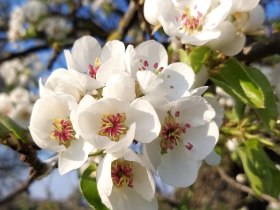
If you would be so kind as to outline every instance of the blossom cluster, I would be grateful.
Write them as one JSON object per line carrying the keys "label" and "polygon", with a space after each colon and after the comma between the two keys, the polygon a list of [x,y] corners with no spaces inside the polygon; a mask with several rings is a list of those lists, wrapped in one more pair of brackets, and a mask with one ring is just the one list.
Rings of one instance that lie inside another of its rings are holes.
{"label": "blossom cluster", "polygon": [[179,38],[183,44],[188,44],[198,46],[205,45],[214,50],[218,50],[226,55],[231,56],[238,54],[244,47],[246,39],[246,35],[256,31],[264,23],[264,10],[259,4],[259,0],[251,0],[247,1],[243,0],[163,0],[146,0],[144,4],[144,15],[147,21],[153,25],[161,25],[166,34],[170,36]]}
{"label": "blossom cluster", "polygon": [[[153,40],[147,41],[135,47],[131,45],[125,47],[124,43],[116,40],[107,42],[103,49],[95,38],[88,36],[84,36],[75,42],[71,51],[64,50],[67,65],[67,69],[57,69],[50,75],[45,84],[40,83],[40,97],[34,105],[29,128],[35,143],[42,148],[57,152],[59,156],[58,168],[61,174],[80,168],[92,156],[99,155],[96,177],[98,191],[103,202],[109,209],[158,209],[155,194],[155,182],[152,174],[158,174],[165,183],[175,187],[187,187],[195,182],[201,163],[212,151],[218,139],[220,120],[215,110],[205,98],[201,96],[208,87],[193,88],[195,76],[194,72],[190,66],[180,62],[168,64],[168,56],[164,46]],[[140,152],[135,152],[131,146],[135,144],[142,148]]]}
{"label": "blossom cluster", "polygon": [[29,1],[21,7],[18,7],[13,10],[9,22],[8,38],[12,41],[16,41],[28,37],[32,37],[37,33],[41,33],[47,36],[48,38],[56,40],[61,40],[66,37],[68,33],[72,30],[72,26],[66,19],[62,17],[48,16],[48,9],[47,5],[37,0]]}
{"label": "blossom cluster", "polygon": [[25,89],[21,87],[17,87],[9,93],[0,93],[0,113],[1,113],[9,117],[13,120],[20,126],[27,129],[29,124],[33,105],[33,98],[31,94]]}

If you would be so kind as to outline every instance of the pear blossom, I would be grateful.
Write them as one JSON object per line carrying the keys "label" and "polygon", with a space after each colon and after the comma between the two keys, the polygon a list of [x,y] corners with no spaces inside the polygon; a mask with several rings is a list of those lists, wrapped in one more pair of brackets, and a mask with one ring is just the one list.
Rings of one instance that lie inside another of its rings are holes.
{"label": "pear blossom", "polygon": [[105,152],[110,153],[119,151],[129,147],[131,143],[135,140],[145,143],[149,143],[157,137],[160,131],[160,123],[157,115],[154,109],[150,103],[144,100],[137,99],[130,103],[128,101],[124,101],[112,98],[104,98],[97,100],[87,94],[80,102],[77,112],[77,118],[78,132],[84,139],[93,144],[96,149],[105,150]]}
{"label": "pear blossom", "polygon": [[40,147],[54,152],[58,152],[59,154],[58,168],[60,173],[64,174],[72,170],[81,167],[85,163],[88,158],[88,154],[90,153],[93,148],[93,146],[81,138],[81,136],[77,135],[75,128],[74,129],[75,123],[75,109],[77,106],[76,102],[73,96],[64,94],[65,95],[53,95],[46,97],[41,98],[36,101],[34,105],[31,117],[29,129],[33,139],[36,144]]}
{"label": "pear blossom", "polygon": [[106,154],[106,155],[99,165],[97,169],[97,188],[103,203],[110,209],[115,210],[133,209],[138,210],[154,210],[158,209],[158,205],[156,199],[154,198],[155,194],[155,184],[152,176],[150,170],[149,172],[148,166],[142,158],[131,150],[128,149],[121,153]]}
{"label": "pear blossom", "polygon": [[179,63],[179,62],[168,65],[168,56],[166,51],[163,45],[153,40],[143,42],[143,43],[134,48],[132,45],[128,45],[126,52],[126,58],[127,70],[130,76],[136,81],[136,85],[135,89],[137,97],[142,97],[150,102],[154,105],[167,102],[165,100],[175,100],[181,97],[186,95],[190,95],[189,91],[193,84],[195,75],[191,67],[183,63]]}
{"label": "pear blossom", "polygon": [[[162,26],[166,34],[180,38],[183,44],[189,44],[199,46],[206,44],[209,40],[217,39],[220,35],[219,29],[218,31],[216,27],[223,22],[227,16],[231,8],[231,1],[220,0],[217,6],[213,7],[213,1],[209,0],[180,0],[167,0],[163,2],[158,0],[152,3],[153,0],[146,0],[144,8],[144,14],[146,18],[150,23],[154,24],[158,21]],[[150,13],[158,14],[157,18]],[[150,9],[147,7],[151,7],[155,10]]]}
{"label": "pear blossom", "polygon": [[48,96],[52,94],[68,94],[74,96],[77,102],[79,102],[83,96],[87,94],[88,93],[94,94],[98,94],[96,90],[97,89],[101,87],[101,84],[99,83],[95,80],[89,80],[86,75],[83,74],[77,71],[66,70],[66,69],[61,68],[54,71],[51,74],[48,78],[45,84],[46,85],[43,85],[41,79],[39,83],[40,87],[40,97],[43,97]]}
{"label": "pear blossom", "polygon": [[105,85],[106,82],[111,75],[123,72],[125,71],[124,55],[125,51],[125,47],[123,43],[116,40],[107,42],[102,50],[100,45],[96,39],[90,36],[83,36],[74,43],[71,53],[68,49],[64,51],[67,64],[67,68],[70,70],[75,70],[85,74],[92,79],[95,79]]}
{"label": "pear blossom", "polygon": [[161,131],[159,137],[153,142],[144,145],[143,152],[145,157],[149,162],[154,171],[156,171],[164,182],[175,187],[186,187],[192,184],[196,180],[197,174],[201,164],[201,161],[211,153],[218,139],[219,132],[217,124],[213,120],[215,116],[215,111],[206,100],[199,96],[189,96],[170,103],[157,110],[161,123]]}
{"label": "pear blossom", "polygon": [[218,27],[221,32],[221,35],[219,39],[210,41],[208,44],[212,49],[216,49],[220,51],[226,55],[231,56],[238,54],[243,48],[245,44],[246,38],[246,34],[250,34],[260,28],[264,21],[265,17],[264,10],[260,4],[258,6],[259,0],[251,0],[249,1],[237,0],[232,2],[232,4],[229,15],[226,21],[225,21]]}

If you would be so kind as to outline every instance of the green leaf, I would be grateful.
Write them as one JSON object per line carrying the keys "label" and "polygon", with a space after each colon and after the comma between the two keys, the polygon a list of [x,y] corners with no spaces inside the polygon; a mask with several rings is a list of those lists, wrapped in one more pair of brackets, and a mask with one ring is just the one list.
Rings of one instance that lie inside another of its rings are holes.
{"label": "green leaf", "polygon": [[275,166],[275,165],[269,158],[263,149],[259,141],[255,139],[252,139],[245,142],[244,146],[238,146],[237,152],[241,160],[246,174],[249,180],[251,186],[254,191],[258,195],[264,193],[269,194],[272,196],[277,197],[280,192],[280,173]]}
{"label": "green leaf", "polygon": [[235,100],[234,111],[239,122],[242,118],[243,118],[245,109],[246,107],[246,105],[239,100],[237,100],[239,99]]}
{"label": "green leaf", "polygon": [[0,137],[9,135],[13,135],[14,137],[22,142],[26,142],[27,138],[28,139],[26,135],[26,131],[18,125],[11,119],[3,114],[0,113]]}
{"label": "green leaf", "polygon": [[265,75],[259,70],[253,67],[247,67],[247,71],[250,76],[256,81],[258,81],[258,83],[264,94],[264,100],[265,108],[263,109],[255,109],[255,111],[266,126],[267,128],[272,129],[275,127],[277,119],[278,113],[278,111],[276,99],[274,93],[273,95],[273,90],[270,83],[267,79]]}
{"label": "green leaf", "polygon": [[97,189],[96,176],[95,178],[96,166],[93,164],[92,164],[85,170],[81,177],[80,184],[81,191],[85,198],[89,203],[91,206],[98,210],[108,210],[104,205],[102,202]]}
{"label": "green leaf", "polygon": [[183,49],[179,49],[178,52],[179,54],[179,58],[180,62],[190,65],[188,57],[188,54]]}
{"label": "green leaf", "polygon": [[223,86],[220,86],[228,93],[242,101],[243,103],[252,105],[253,107],[260,108],[264,108],[264,94],[261,89],[259,82],[254,80],[247,71],[247,69],[234,59],[230,59],[222,65],[220,70],[219,75],[212,75],[212,81],[218,85],[217,82],[222,83]]}
{"label": "green leaf", "polygon": [[192,50],[189,55],[189,60],[190,64],[192,67],[195,73],[198,73],[203,65],[205,65],[208,60],[209,56],[210,56],[210,52],[211,52],[209,48],[204,46],[199,46],[201,47],[197,47]]}

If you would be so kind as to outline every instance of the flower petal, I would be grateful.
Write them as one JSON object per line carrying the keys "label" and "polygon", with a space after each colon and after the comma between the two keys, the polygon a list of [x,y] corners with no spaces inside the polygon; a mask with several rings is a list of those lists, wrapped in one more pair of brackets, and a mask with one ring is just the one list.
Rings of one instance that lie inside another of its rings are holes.
{"label": "flower petal", "polygon": [[133,111],[132,115],[130,120],[136,122],[136,126],[135,139],[143,143],[148,143],[155,139],[158,135],[160,131],[161,127],[157,114],[152,105],[148,102],[144,100],[138,99],[131,103],[131,107],[136,111]]}
{"label": "flower petal", "polygon": [[81,138],[71,142],[70,146],[68,147],[66,151],[62,152],[59,156],[58,169],[61,175],[63,175],[68,172],[72,170],[80,168],[86,161],[88,158],[89,153],[92,151],[93,147],[94,146],[86,142],[82,139]]}
{"label": "flower petal", "polygon": [[106,61],[112,57],[119,54],[124,55],[125,51],[125,48],[124,43],[118,40],[114,40],[112,41],[108,41],[104,46],[102,50],[100,58],[102,63]]}
{"label": "flower petal", "polygon": [[79,39],[76,41],[75,42],[72,49],[72,55],[75,60],[75,61],[79,63],[79,66],[83,69],[75,69],[78,70],[81,72],[87,71],[88,67],[89,64],[93,64],[95,63],[95,59],[100,56],[101,52],[101,47],[97,40],[94,38],[90,36],[83,36],[83,37]]}
{"label": "flower petal", "polygon": [[184,95],[190,89],[193,84],[195,75],[192,69],[192,68],[185,64],[181,63],[173,63],[168,66],[168,67],[164,69],[160,75],[161,78],[163,78],[164,84],[168,89],[167,99],[171,100],[170,101],[178,99]]}
{"label": "flower petal", "polygon": [[106,83],[105,87],[103,89],[102,94],[104,98],[115,98],[131,102],[136,98],[135,89],[135,83],[134,79],[127,74],[125,73],[121,73],[123,74],[116,74],[111,76]]}
{"label": "flower petal", "polygon": [[157,210],[158,208],[158,204],[156,198],[151,201],[149,201],[145,199],[136,192],[135,191],[135,190],[128,187],[119,189],[120,188],[113,187],[112,193],[109,197],[110,202],[113,210],[131,210],[144,210],[142,209],[149,210]]}
{"label": "flower petal", "polygon": [[187,152],[184,148],[179,147],[175,147],[175,148],[162,156],[162,159],[160,164],[158,168],[158,171],[159,175],[164,182],[172,186],[177,187],[187,187],[194,183],[197,177],[198,172],[200,165],[197,161],[192,159],[192,158]]}
{"label": "flower petal", "polygon": [[208,124],[188,129],[186,133],[183,138],[184,144],[188,144],[189,143],[193,146],[191,150],[188,150],[193,159],[198,160],[203,160],[212,151],[218,140],[219,134],[219,130],[217,125],[215,122],[211,122]]}
{"label": "flower petal", "polygon": [[176,102],[176,104],[171,110],[173,116],[175,116],[175,113],[179,111],[180,114],[178,118],[178,121],[183,124],[188,123],[193,127],[194,127],[206,124],[206,123],[211,121],[215,116],[215,112],[211,106],[210,106],[206,100],[199,96],[190,96],[182,99]]}
{"label": "flower petal", "polygon": [[150,94],[157,95],[166,95],[168,90],[164,84],[163,80],[151,71],[147,70],[148,71],[138,71],[137,74],[137,79],[139,83],[141,91],[146,95]]}

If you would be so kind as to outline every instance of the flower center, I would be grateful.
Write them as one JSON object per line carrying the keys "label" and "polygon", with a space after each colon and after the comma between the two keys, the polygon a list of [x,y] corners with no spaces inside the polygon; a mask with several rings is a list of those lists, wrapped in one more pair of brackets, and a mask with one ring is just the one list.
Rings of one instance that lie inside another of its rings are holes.
{"label": "flower center", "polygon": [[198,11],[197,10],[197,6],[195,6],[193,12],[194,10],[196,14],[194,15],[191,10],[187,7],[186,6],[180,18],[176,17],[176,20],[179,21],[181,26],[180,29],[186,32],[193,32],[194,30],[198,30],[198,31],[202,30],[202,13]]}
{"label": "flower center", "polygon": [[108,137],[113,141],[119,141],[122,136],[125,135],[128,129],[128,128],[125,123],[126,119],[126,117],[125,113],[118,113],[116,114],[103,114],[101,121],[101,127],[99,130],[99,135]]}
{"label": "flower center", "polygon": [[97,71],[98,71],[101,64],[101,62],[99,58],[97,58],[95,59],[95,63],[94,65],[90,64],[89,63],[89,68],[88,72],[91,77],[95,79],[96,79],[96,77]]}
{"label": "flower center", "polygon": [[68,119],[55,119],[52,124],[53,126],[52,133],[51,131],[50,137],[55,140],[58,140],[59,144],[68,147],[70,146],[71,141],[76,139],[75,136],[76,133],[75,132],[72,125],[71,121]]}
{"label": "flower center", "polygon": [[159,64],[157,62],[152,64],[152,65],[146,60],[142,61],[144,60],[140,59],[140,63],[143,65],[137,69],[141,71],[148,70],[150,70],[156,74],[157,75],[159,75],[163,69],[163,67],[159,67]]}
{"label": "flower center", "polygon": [[122,160],[116,160],[112,162],[111,171],[111,175],[113,182],[114,185],[118,187],[122,187],[127,186],[132,188],[133,186],[133,173],[132,164],[134,164],[130,161]]}
{"label": "flower center", "polygon": [[[164,154],[168,152],[168,150],[173,150],[174,147],[178,145],[182,145],[183,144],[182,137],[182,133],[186,133],[187,129],[191,127],[190,123],[181,124],[177,122],[176,121],[176,117],[180,117],[180,113],[178,110],[175,114],[175,117],[172,116],[170,111],[168,111],[168,115],[165,117],[163,126],[162,127],[160,135],[160,140],[161,154]],[[193,146],[191,143],[186,144],[188,145],[183,145],[189,150],[191,150]]]}

